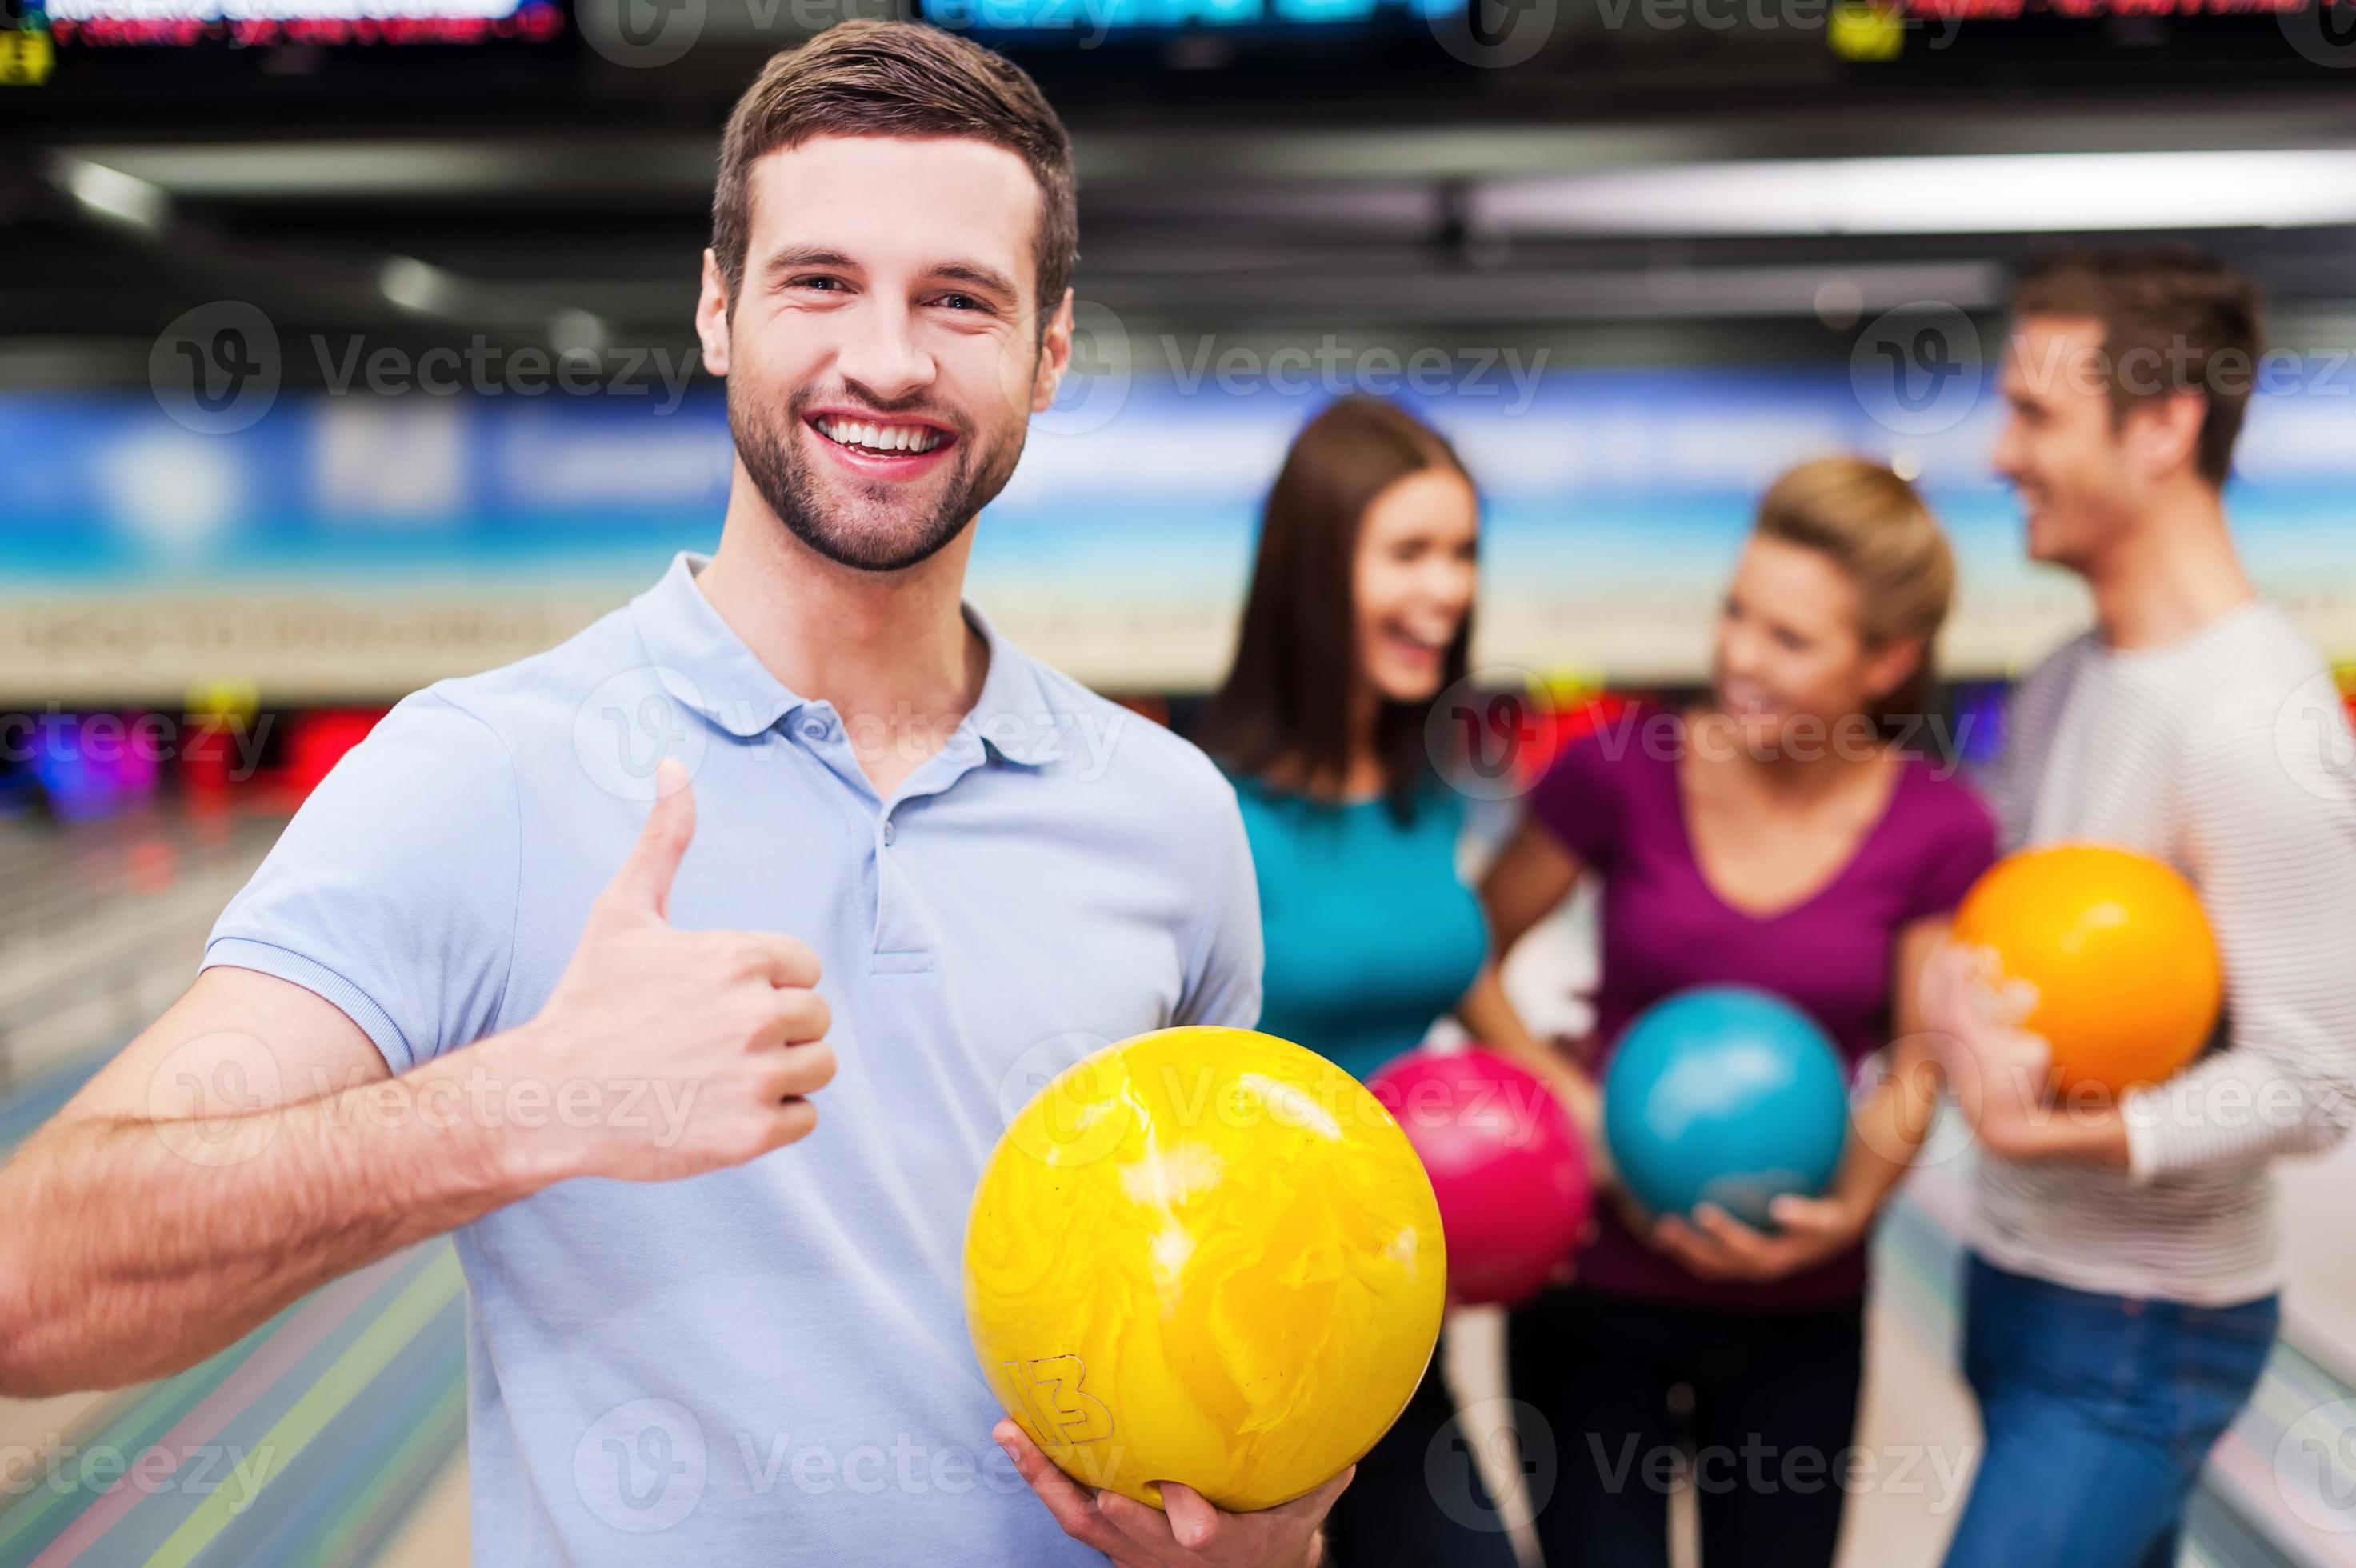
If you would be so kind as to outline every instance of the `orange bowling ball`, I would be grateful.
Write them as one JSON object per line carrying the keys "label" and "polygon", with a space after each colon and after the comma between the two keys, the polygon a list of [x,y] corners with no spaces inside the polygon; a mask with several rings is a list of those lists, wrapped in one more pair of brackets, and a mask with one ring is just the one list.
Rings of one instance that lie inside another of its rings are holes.
{"label": "orange bowling ball", "polygon": [[2197,1055],[2214,1029],[2222,999],[2222,970],[2216,942],[2193,886],[2172,868],[2142,854],[2098,845],[2069,844],[2022,851],[2002,860],[1977,881],[1955,915],[1954,939],[1986,950],[2004,1017],[2051,1043],[2056,1079],[2062,1091],[2098,1085],[2115,1094],[2132,1084],[2163,1081]]}

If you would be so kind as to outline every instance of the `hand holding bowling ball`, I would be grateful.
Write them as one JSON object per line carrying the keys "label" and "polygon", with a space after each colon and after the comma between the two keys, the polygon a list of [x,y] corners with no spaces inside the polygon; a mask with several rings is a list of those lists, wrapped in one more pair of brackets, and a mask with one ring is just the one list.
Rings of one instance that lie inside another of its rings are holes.
{"label": "hand holding bowling ball", "polygon": [[1236,1513],[1219,1511],[1192,1488],[1174,1481],[1161,1484],[1161,1510],[1118,1493],[1086,1487],[1057,1468],[1012,1419],[1000,1421],[992,1433],[1021,1475],[1068,1536],[1105,1553],[1118,1568],[1146,1568],[1150,1565],[1229,1563],[1312,1568],[1321,1561],[1319,1533],[1336,1499],[1355,1477],[1355,1466],[1294,1501],[1261,1510]]}
{"label": "hand holding bowling ball", "polygon": [[[2065,1093],[2090,1089],[2115,1097],[2133,1084],[2163,1082],[2197,1055],[2216,1026],[2222,992],[2222,959],[2197,894],[2183,877],[2158,861],[2128,850],[2070,843],[2010,854],[1981,876],[1956,912],[1952,940],[1973,953],[1987,993],[1979,1004],[1993,1023],[2039,1037],[2050,1047],[2053,1086]],[[1933,1026],[1958,1033],[1952,1004]]]}
{"label": "hand holding bowling ball", "polygon": [[969,1327],[981,1373],[1024,1435],[1076,1481],[1162,1509],[1162,1482],[1180,1482],[1220,1511],[1266,1510],[1316,1491],[1356,1462],[1399,1414],[1424,1374],[1439,1336],[1447,1266],[1440,1211],[1422,1165],[1396,1122],[1361,1085],[1321,1056],[1271,1036],[1233,1028],[1185,1027],[1150,1033],[1095,1053],[1058,1075],[1015,1116],[984,1169],[971,1208],[964,1259]]}
{"label": "hand holding bowling ball", "polygon": [[1847,1078],[1832,1043],[1801,1010],[1761,990],[1730,986],[1690,989],[1654,1004],[1627,1026],[1613,1053],[1603,1087],[1604,1127],[1622,1190],[1651,1217],[1692,1216],[1707,1204],[1760,1230],[1774,1227],[1773,1202],[1787,1193],[1811,1198],[1825,1192],[1837,1173],[1848,1135]]}
{"label": "hand holding bowling ball", "polygon": [[1455,1053],[1413,1052],[1385,1066],[1367,1087],[1399,1122],[1431,1178],[1446,1237],[1451,1297],[1463,1304],[1515,1304],[1528,1299],[1569,1262],[1591,1208],[1589,1163],[1569,1112],[1543,1080],[1508,1058],[1478,1047]]}
{"label": "hand holding bowling ball", "polygon": [[1875,1217],[1875,1209],[1865,1201],[1837,1191],[1820,1198],[1783,1193],[1767,1206],[1772,1230],[1756,1230],[1706,1201],[1689,1217],[1665,1216],[1652,1223],[1647,1240],[1697,1276],[1719,1282],[1760,1283],[1776,1281],[1829,1262],[1862,1244]]}

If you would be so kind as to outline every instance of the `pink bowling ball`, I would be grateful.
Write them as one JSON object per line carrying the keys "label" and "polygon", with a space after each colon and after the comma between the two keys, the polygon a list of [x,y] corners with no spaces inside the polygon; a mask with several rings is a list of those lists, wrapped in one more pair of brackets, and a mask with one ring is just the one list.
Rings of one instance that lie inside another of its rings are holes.
{"label": "pink bowling ball", "polygon": [[1590,1165],[1579,1134],[1567,1112],[1541,1079],[1505,1057],[1478,1047],[1451,1054],[1419,1050],[1388,1062],[1368,1081],[1368,1088],[1399,1122],[1431,1179],[1443,1223],[1451,1295],[1466,1304],[1514,1304],[1535,1294],[1574,1250],[1591,1208]]}

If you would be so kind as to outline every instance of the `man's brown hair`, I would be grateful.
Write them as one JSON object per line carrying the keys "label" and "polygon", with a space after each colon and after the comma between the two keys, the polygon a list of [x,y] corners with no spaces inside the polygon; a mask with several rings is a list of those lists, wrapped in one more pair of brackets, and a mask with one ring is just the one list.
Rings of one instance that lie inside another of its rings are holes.
{"label": "man's brown hair", "polygon": [[2056,254],[2035,264],[2018,283],[2011,304],[2016,320],[2034,316],[2091,318],[2103,326],[2104,377],[2107,381],[2115,426],[2137,403],[2179,392],[2198,392],[2206,407],[2195,453],[2197,469],[2211,485],[2223,486],[2255,376],[2262,330],[2262,303],[2256,287],[2213,257],[2188,247],[2076,249]]}
{"label": "man's brown hair", "polygon": [[1076,185],[1066,131],[1028,75],[1003,57],[939,29],[908,23],[852,20],[837,25],[805,45],[775,55],[734,107],[723,136],[712,211],[712,248],[724,279],[732,311],[743,283],[751,226],[750,167],[764,155],[826,135],[969,138],[1004,147],[1023,158],[1039,184],[1042,200],[1033,250],[1041,331],[1070,283],[1077,260]]}

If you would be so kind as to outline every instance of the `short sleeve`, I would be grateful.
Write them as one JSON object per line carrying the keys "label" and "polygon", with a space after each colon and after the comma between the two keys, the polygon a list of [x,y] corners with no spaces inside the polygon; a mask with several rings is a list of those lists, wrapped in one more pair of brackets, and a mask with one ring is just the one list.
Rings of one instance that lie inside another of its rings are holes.
{"label": "short sleeve", "polygon": [[1927,814],[1933,827],[1921,855],[1921,872],[1902,918],[1908,922],[1949,916],[1961,903],[1975,882],[1995,863],[1998,853],[1998,830],[1994,814],[1976,794],[1958,781],[1933,781],[1935,811]]}
{"label": "short sleeve", "polygon": [[339,1007],[369,1036],[396,1074],[492,1031],[513,951],[519,884],[520,821],[515,772],[503,742],[485,722],[431,688],[404,700],[335,767],[302,807],[252,878],[224,909],[208,941],[202,966],[233,966],[267,973],[311,990]]}
{"label": "short sleeve", "polygon": [[1622,822],[1622,768],[1619,757],[1607,745],[1605,732],[1599,730],[1573,741],[1558,754],[1529,794],[1529,813],[1581,865],[1607,874],[1613,849],[1620,840]]}
{"label": "short sleeve", "polygon": [[1261,1013],[1264,952],[1258,884],[1248,838],[1233,788],[1221,779],[1222,808],[1203,863],[1207,875],[1195,955],[1173,1024],[1255,1028]]}

